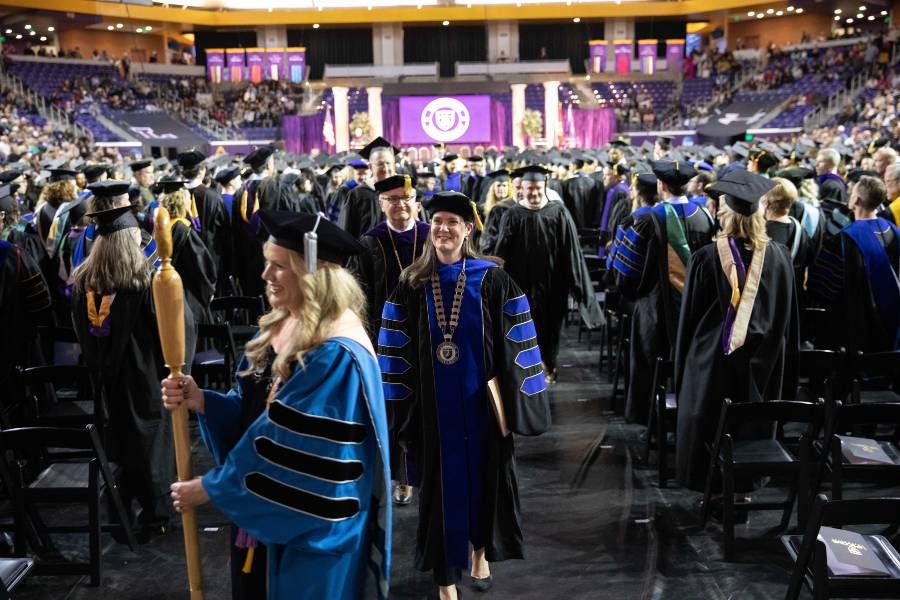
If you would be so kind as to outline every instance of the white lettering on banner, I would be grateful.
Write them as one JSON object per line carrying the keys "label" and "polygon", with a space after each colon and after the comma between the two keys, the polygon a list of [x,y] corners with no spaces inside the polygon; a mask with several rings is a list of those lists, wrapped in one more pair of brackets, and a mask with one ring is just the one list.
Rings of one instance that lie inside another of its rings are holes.
{"label": "white lettering on banner", "polygon": [[743,121],[747,123],[748,125],[756,122],[767,114],[765,111],[758,111],[751,115],[743,117],[738,113],[727,113],[722,117],[715,120],[722,125],[728,125],[734,122]]}
{"label": "white lettering on banner", "polygon": [[148,126],[129,126],[129,129],[145,139],[177,139],[177,135],[170,133],[156,134],[153,128]]}
{"label": "white lettering on banner", "polygon": [[454,98],[442,97],[431,101],[424,108],[421,115],[421,124],[424,132],[435,140],[441,142],[451,142],[463,136],[468,129],[471,121],[469,111],[465,104]]}

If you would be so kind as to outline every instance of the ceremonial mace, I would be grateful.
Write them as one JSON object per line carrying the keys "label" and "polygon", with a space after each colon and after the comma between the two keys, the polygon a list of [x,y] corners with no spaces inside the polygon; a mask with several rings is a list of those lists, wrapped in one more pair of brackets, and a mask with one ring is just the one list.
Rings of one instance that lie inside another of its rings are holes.
{"label": "ceremonial mace", "polygon": [[[152,289],[160,340],[166,365],[169,370],[169,379],[179,379],[183,377],[182,369],[185,353],[184,308],[182,279],[171,264],[173,246],[169,212],[160,206],[154,212],[154,235],[161,264],[153,278]],[[189,585],[191,600],[203,600],[202,579],[198,533],[195,510],[191,508],[181,512]],[[188,409],[182,405],[171,412],[178,480],[184,482],[192,479],[191,456],[188,423]]]}

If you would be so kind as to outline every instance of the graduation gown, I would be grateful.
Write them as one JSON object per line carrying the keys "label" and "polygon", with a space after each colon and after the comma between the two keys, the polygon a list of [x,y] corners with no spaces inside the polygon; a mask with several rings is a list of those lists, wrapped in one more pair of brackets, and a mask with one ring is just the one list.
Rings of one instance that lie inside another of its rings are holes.
{"label": "graduation gown", "polygon": [[839,175],[832,173],[826,173],[815,178],[819,188],[819,197],[820,201],[829,200],[842,204],[846,204],[848,199],[848,191],[846,182]]}
{"label": "graduation gown", "polygon": [[45,257],[45,250],[43,244],[34,228],[33,224],[22,221],[15,226],[4,230],[4,235],[3,239],[17,246],[25,252],[36,264],[40,264]]}
{"label": "graduation gown", "polygon": [[[218,192],[203,185],[199,185],[190,190],[193,201],[191,220],[193,226],[210,255],[214,267],[213,280],[218,280],[220,272],[222,280],[226,280],[230,271],[231,237],[229,226],[229,220],[224,200]],[[194,210],[197,210],[194,218]]]}
{"label": "graduation gown", "polygon": [[345,197],[337,222],[340,227],[356,238],[360,237],[384,219],[378,200],[378,193],[367,184],[357,186],[350,190]]}
{"label": "graduation gown", "polygon": [[[0,384],[8,384],[13,374],[13,367],[17,365],[25,367],[35,366],[35,355],[28,351],[23,351],[35,337],[35,326],[41,322],[49,322],[49,313],[51,305],[50,294],[45,280],[37,263],[21,248],[6,241],[0,240],[0,319],[3,323],[4,331],[0,345]],[[3,389],[8,391],[12,389],[12,385],[4,385]]]}
{"label": "graduation gown", "polygon": [[[669,230],[682,232],[686,246],[682,248],[686,258],[711,241],[714,229],[713,221],[707,212],[695,204],[686,201],[679,203],[660,203],[635,218],[634,224],[627,229],[618,244],[613,266],[616,284],[626,298],[634,301],[629,349],[629,380],[625,412],[626,419],[633,422],[647,423],[651,390],[649,377],[657,356],[671,357],[675,342],[681,299],[681,292],[687,267],[669,241]],[[669,218],[667,204],[673,212]]]}
{"label": "graduation gown", "polygon": [[500,226],[504,213],[510,208],[516,204],[514,199],[510,197],[494,205],[489,212],[484,224],[484,228],[479,239],[479,245],[481,252],[490,255],[494,254],[496,242],[500,234]]}
{"label": "graduation gown", "polygon": [[611,238],[614,234],[617,223],[626,215],[630,212],[631,204],[631,200],[629,196],[629,188],[626,182],[620,182],[607,190],[600,219],[600,229]]}
{"label": "graduation gown", "polygon": [[900,349],[898,342],[898,320],[900,316],[900,292],[896,281],[900,267],[900,231],[885,219],[877,218],[857,221],[845,228],[838,237],[824,247],[810,272],[809,288],[827,307],[836,326],[828,330],[830,347],[844,346],[850,353],[886,351]]}
{"label": "graduation gown", "polygon": [[485,182],[486,177],[482,175],[477,175],[473,173],[468,173],[463,176],[462,183],[462,192],[477,204],[481,197],[481,189]]}
{"label": "graduation gown", "polygon": [[440,177],[441,187],[441,191],[451,191],[462,192],[462,175],[458,172],[452,172],[454,173],[449,173]]}
{"label": "graduation gown", "polygon": [[[169,486],[175,479],[174,449],[170,417],[162,405],[160,382],[166,375],[158,334],[152,294],[149,288],[138,291],[119,290],[115,293],[105,318],[100,294],[94,298],[98,322],[93,322],[88,314],[88,295],[75,288],[72,300],[72,322],[82,350],[85,363],[89,368],[95,383],[105,394],[108,425],[106,432],[106,450],[108,458],[124,470],[119,485],[126,508],[135,498],[145,512],[143,522],[170,515]],[[190,333],[194,328],[190,307],[185,305],[187,364],[191,363],[195,340]]]}
{"label": "graduation gown", "polygon": [[577,228],[581,229],[600,227],[600,214],[602,209],[600,191],[595,180],[581,173],[576,173],[576,175],[561,182],[561,190],[558,190],[566,207],[569,211]]}
{"label": "graduation gown", "polygon": [[550,202],[539,210],[532,210],[518,204],[511,207],[503,215],[494,251],[497,256],[504,259],[504,268],[526,295],[530,303],[540,309],[534,316],[538,342],[549,374],[555,371],[562,325],[568,308],[568,298],[570,294],[578,304],[583,318],[588,327],[598,327],[604,321],[596,299],[593,285],[584,260],[575,225],[568,211],[562,203]]}
{"label": "graduation gown", "polygon": [[198,415],[201,434],[217,465],[202,478],[202,485],[216,507],[241,528],[268,547],[268,600],[355,600],[359,598],[387,599],[391,551],[391,513],[386,420],[377,362],[358,342],[345,338],[331,338],[307,354],[278,391],[266,410],[243,433],[239,430],[243,388],[241,378],[228,394],[205,391],[205,413]]}
{"label": "graduation gown", "polygon": [[814,258],[812,242],[804,229],[795,218],[788,222],[766,221],[766,230],[770,239],[786,247],[791,257],[795,273],[795,282],[801,298],[805,289],[806,270]]}
{"label": "graduation gown", "polygon": [[232,206],[231,227],[233,249],[232,262],[232,270],[240,285],[242,294],[248,296],[263,296],[265,289],[265,285],[261,277],[265,264],[263,253],[263,245],[267,237],[259,221],[258,209],[277,210],[292,210],[280,193],[264,199],[259,197],[258,188],[262,179],[252,179],[245,182],[234,198]]}
{"label": "graduation gown", "polygon": [[326,205],[326,215],[331,222],[338,223],[342,210],[347,201],[347,197],[353,189],[359,185],[356,180],[351,179],[346,182],[329,195]]}
{"label": "graduation gown", "polygon": [[793,203],[788,214],[799,222],[810,239],[810,261],[814,260],[822,246],[825,230],[825,222],[822,211],[804,198]]}
{"label": "graduation gown", "polygon": [[[748,284],[742,287],[741,303],[751,302],[746,320],[740,314],[732,321],[734,329],[723,332],[733,292],[722,266],[719,248],[715,242],[700,249],[690,259],[679,321],[675,362],[676,390],[678,402],[676,437],[677,480],[679,484],[695,490],[703,490],[709,459],[704,444],[712,441],[724,398],[729,398],[734,402],[759,402],[792,396],[797,384],[796,367],[799,354],[799,318],[792,263],[787,250],[780,244],[768,243],[764,251],[755,299]],[[726,354],[725,346],[740,331],[745,333],[744,344]],[[741,247],[740,253],[747,271],[747,280],[752,279],[751,253]]]}
{"label": "graduation gown", "polygon": [[[418,570],[445,573],[452,569],[467,569],[470,543],[485,550],[488,562],[523,557],[523,550],[513,436],[502,437],[487,394],[487,382],[495,376],[499,381],[503,408],[510,432],[533,436],[550,428],[549,400],[529,302],[512,279],[492,262],[466,258],[466,278],[459,323],[452,340],[459,346],[459,361],[449,366],[435,359],[436,347],[443,341],[434,312],[434,300],[430,281],[414,286],[401,283],[385,305],[378,347],[386,402],[409,404],[410,418],[400,434],[417,458],[421,478],[415,562]],[[454,291],[463,261],[450,265],[436,265],[448,320]]]}
{"label": "graduation gown", "polygon": [[173,244],[172,265],[182,278],[186,303],[190,306],[197,324],[213,322],[208,307],[215,291],[216,279],[216,271],[212,257],[194,229],[181,220],[175,220],[172,226],[172,238]]}

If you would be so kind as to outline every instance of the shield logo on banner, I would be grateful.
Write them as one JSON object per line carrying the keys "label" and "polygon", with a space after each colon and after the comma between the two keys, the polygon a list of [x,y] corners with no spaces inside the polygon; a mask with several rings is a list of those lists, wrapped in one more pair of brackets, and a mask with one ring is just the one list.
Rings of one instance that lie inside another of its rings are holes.
{"label": "shield logo on banner", "polygon": [[470,124],[470,116],[469,111],[465,104],[457,99],[448,97],[442,97],[431,101],[423,108],[421,116],[421,124],[425,133],[434,140],[438,142],[452,142],[465,134]]}

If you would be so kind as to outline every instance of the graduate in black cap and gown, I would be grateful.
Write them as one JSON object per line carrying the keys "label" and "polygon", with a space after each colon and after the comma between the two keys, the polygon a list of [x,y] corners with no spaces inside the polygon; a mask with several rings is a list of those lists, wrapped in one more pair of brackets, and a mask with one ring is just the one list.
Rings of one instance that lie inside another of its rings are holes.
{"label": "graduate in black cap and gown", "polygon": [[512,195],[510,173],[504,169],[494,171],[488,175],[484,187],[487,191],[483,204],[480,208],[484,218],[484,228],[479,239],[479,247],[482,252],[489,255],[494,253],[496,242],[500,232],[500,226],[504,213],[516,203]]}
{"label": "graduate in black cap and gown", "polygon": [[[132,501],[136,500],[141,508],[136,521],[125,526],[141,525],[144,535],[168,522],[172,510],[167,495],[169,485],[175,475],[174,450],[170,419],[161,406],[159,380],[166,375],[157,329],[151,287],[151,272],[141,248],[138,224],[129,206],[88,214],[95,222],[97,235],[90,255],[75,272],[72,301],[72,319],[85,361],[95,383],[107,399],[108,426],[106,430],[106,450],[108,458],[118,464],[122,472],[118,482],[127,513],[132,514]],[[190,335],[194,325],[190,307],[185,305],[186,364],[191,364],[195,340]]]}
{"label": "graduate in black cap and gown", "polygon": [[[223,291],[226,289],[224,285],[231,270],[230,263],[231,244],[229,226],[229,217],[225,210],[224,200],[218,192],[205,184],[207,169],[204,162],[207,156],[195,149],[177,155],[177,160],[180,167],[185,189],[191,193],[191,204],[188,217],[192,225],[211,256],[216,272],[216,280],[221,279],[219,289]],[[218,273],[222,274],[220,279]]]}
{"label": "graduate in black cap and gown", "polygon": [[602,200],[601,196],[603,186],[583,170],[585,162],[583,157],[579,156],[572,161],[576,169],[572,176],[561,183],[562,190],[560,194],[565,205],[569,211],[575,224],[578,229],[599,227],[602,209]]}
{"label": "graduate in black cap and gown", "polygon": [[512,433],[536,436],[550,426],[549,400],[529,300],[495,260],[477,253],[470,239],[477,217],[474,204],[463,194],[441,191],[430,200],[430,236],[423,255],[404,271],[399,285],[385,306],[378,348],[386,402],[408,401],[412,410],[401,437],[416,457],[420,478],[419,512],[415,564],[420,571],[432,571],[442,599],[454,599],[463,571],[470,571],[473,586],[483,591],[492,586],[489,562],[524,558]]}
{"label": "graduate in black cap and gown", "polygon": [[485,162],[483,157],[479,155],[472,155],[468,159],[469,172],[462,176],[462,192],[479,205],[482,195],[481,190],[482,186],[486,180],[485,167]]}
{"label": "graduate in black cap and gown", "polygon": [[140,191],[140,201],[139,206],[142,210],[156,200],[151,188],[153,183],[154,167],[154,162],[152,158],[134,160],[128,165],[132,173],[133,182],[137,185]]}
{"label": "graduate in black cap and gown", "polygon": [[242,161],[252,169],[242,187],[235,196],[232,206],[231,223],[233,256],[231,273],[236,279],[244,296],[261,296],[264,292],[264,284],[260,278],[264,265],[263,250],[264,234],[260,228],[258,212],[260,209],[273,210],[284,210],[288,208],[280,203],[280,194],[268,195],[264,200],[259,193],[260,184],[266,178],[275,175],[273,155],[274,149],[268,145],[252,150]]}
{"label": "graduate in black cap and gown", "polygon": [[[625,163],[620,162],[609,165],[604,182],[606,189],[606,193],[602,208],[599,225],[603,242],[613,238],[619,224],[631,211],[631,197],[629,191],[629,168]],[[601,256],[605,253],[602,249]]]}
{"label": "graduate in black cap and gown", "polygon": [[721,195],[718,217],[722,228],[712,243],[701,248],[691,257],[681,305],[674,370],[678,403],[676,439],[677,479],[680,485],[696,490],[704,490],[709,458],[704,445],[712,441],[724,398],[737,402],[756,402],[793,397],[797,383],[796,367],[799,355],[799,316],[792,261],[784,246],[771,242],[766,234],[764,217],[759,210],[759,199],[775,186],[771,180],[744,170],[736,170],[725,175],[707,189],[707,193]]}
{"label": "graduate in black cap and gown", "polygon": [[[375,184],[386,220],[377,225],[359,239],[366,251],[357,256],[350,269],[355,271],[367,298],[368,330],[373,342],[377,341],[384,305],[397,286],[401,272],[419,257],[428,241],[429,226],[417,219],[420,206],[408,175],[394,175]],[[399,504],[408,504],[411,498],[410,479],[406,465],[406,449],[399,444],[399,431],[408,414],[408,404],[403,402],[389,402],[387,406],[391,441],[392,479],[398,482],[393,492],[394,501]]]}
{"label": "graduate in black cap and gown", "polygon": [[[236,164],[218,169],[213,178],[216,183],[220,186],[220,194],[224,204],[226,216],[230,220],[232,213],[234,197],[241,187],[240,167]],[[231,273],[227,272],[222,275],[228,275]]]}
{"label": "graduate in black cap and gown", "polygon": [[45,258],[45,249],[32,223],[22,219],[22,206],[19,201],[16,194],[17,183],[11,183],[0,186],[0,238],[24,250],[37,265]]}
{"label": "graduate in black cap and gown", "polygon": [[443,156],[442,161],[442,168],[439,178],[442,191],[451,191],[462,192],[462,177],[457,168],[457,162],[459,155],[450,153]]}
{"label": "graduate in black cap and gown", "polygon": [[172,243],[172,264],[182,278],[186,303],[190,306],[196,324],[213,322],[208,306],[216,288],[216,268],[211,254],[193,225],[189,215],[192,198],[189,190],[185,189],[183,180],[164,178],[154,185],[161,205],[168,211],[171,219]]}
{"label": "graduate in black cap and gown", "polygon": [[568,211],[561,202],[550,202],[545,193],[547,169],[537,166],[522,168],[523,201],[507,210],[503,216],[495,248],[496,255],[504,260],[504,268],[527,296],[530,303],[539,309],[534,315],[535,326],[548,381],[555,382],[561,329],[568,309],[568,299],[570,294],[578,304],[583,319],[589,328],[601,326],[603,320],[583,255],[576,228]]}
{"label": "graduate in black cap and gown", "polygon": [[337,223],[342,228],[353,236],[358,238],[378,224],[384,218],[378,199],[378,194],[373,187],[376,183],[396,174],[395,163],[395,155],[400,151],[384,138],[379,136],[364,147],[359,153],[368,162],[371,173],[371,178],[351,189],[344,198]]}
{"label": "graduate in black cap and gown", "polygon": [[684,187],[696,172],[687,162],[651,161],[650,166],[658,181],[657,186],[661,202],[645,213],[635,218],[632,226],[627,229],[617,248],[617,258],[614,264],[616,284],[625,296],[634,301],[629,349],[629,379],[625,416],[628,421],[646,423],[651,391],[648,375],[658,355],[668,359],[673,354],[682,293],[688,261],[693,253],[711,241],[714,230],[713,219],[706,210],[687,200]]}

